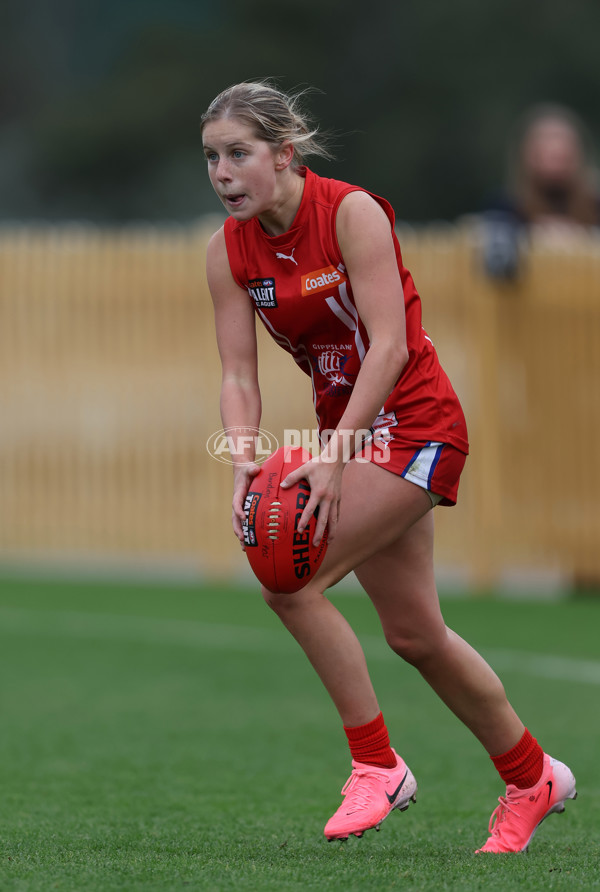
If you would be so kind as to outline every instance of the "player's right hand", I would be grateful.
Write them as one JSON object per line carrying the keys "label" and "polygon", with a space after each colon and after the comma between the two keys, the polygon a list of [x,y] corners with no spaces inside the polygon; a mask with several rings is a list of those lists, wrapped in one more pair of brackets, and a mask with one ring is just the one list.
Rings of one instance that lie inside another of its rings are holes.
{"label": "player's right hand", "polygon": [[245,519],[244,502],[252,479],[257,475],[260,470],[260,466],[254,462],[234,465],[234,478],[232,508],[232,523],[234,532],[240,542],[243,550],[245,551],[243,530],[242,525]]}

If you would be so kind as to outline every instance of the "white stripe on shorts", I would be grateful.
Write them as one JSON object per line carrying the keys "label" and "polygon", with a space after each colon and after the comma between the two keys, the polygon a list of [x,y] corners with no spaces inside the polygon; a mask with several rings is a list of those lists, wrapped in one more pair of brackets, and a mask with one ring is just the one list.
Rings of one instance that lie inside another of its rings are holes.
{"label": "white stripe on shorts", "polygon": [[401,476],[413,483],[427,490],[434,506],[438,504],[442,496],[431,491],[431,481],[436,467],[442,452],[444,444],[436,442],[429,442],[422,448],[416,451],[408,464],[402,472]]}

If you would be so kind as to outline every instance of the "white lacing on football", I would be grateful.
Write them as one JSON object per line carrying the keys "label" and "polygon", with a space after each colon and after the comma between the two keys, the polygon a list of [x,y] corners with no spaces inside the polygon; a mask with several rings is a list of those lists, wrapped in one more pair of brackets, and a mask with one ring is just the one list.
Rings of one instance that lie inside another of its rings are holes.
{"label": "white lacing on football", "polygon": [[281,502],[277,501],[273,501],[269,510],[267,527],[272,528],[269,533],[268,538],[272,540],[278,540],[280,535],[278,535],[280,524],[280,512]]}

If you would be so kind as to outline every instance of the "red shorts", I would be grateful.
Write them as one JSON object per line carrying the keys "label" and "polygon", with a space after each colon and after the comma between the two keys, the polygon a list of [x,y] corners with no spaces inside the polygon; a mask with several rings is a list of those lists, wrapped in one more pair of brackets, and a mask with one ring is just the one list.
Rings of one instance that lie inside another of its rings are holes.
{"label": "red shorts", "polygon": [[421,443],[407,444],[393,438],[388,440],[378,437],[368,441],[354,457],[357,461],[371,461],[440,497],[439,504],[450,506],[456,505],[460,477],[467,455],[449,444],[428,441]]}

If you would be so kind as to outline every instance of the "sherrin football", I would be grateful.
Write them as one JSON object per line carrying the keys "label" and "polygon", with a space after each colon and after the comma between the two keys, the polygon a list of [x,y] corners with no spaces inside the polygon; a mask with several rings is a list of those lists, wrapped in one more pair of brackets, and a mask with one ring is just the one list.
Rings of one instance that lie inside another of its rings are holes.
{"label": "sherrin football", "polygon": [[311,454],[301,447],[284,446],[278,449],[263,463],[259,472],[252,480],[244,504],[245,519],[243,526],[245,549],[251,567],[258,580],[271,591],[286,593],[296,592],[307,584],[314,576],[321,563],[327,549],[327,529],[318,547],[312,544],[317,520],[314,515],[305,530],[299,534],[297,526],[310,495],[310,488],[307,480],[301,480],[292,487],[281,489],[280,484],[291,472],[311,459]]}

